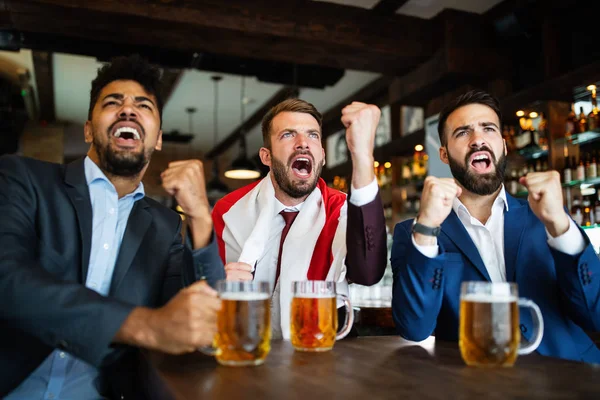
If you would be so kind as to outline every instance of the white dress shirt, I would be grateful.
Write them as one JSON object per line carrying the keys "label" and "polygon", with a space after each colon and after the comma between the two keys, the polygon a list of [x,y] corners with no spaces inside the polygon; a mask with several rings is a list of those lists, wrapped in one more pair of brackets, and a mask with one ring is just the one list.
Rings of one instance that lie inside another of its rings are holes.
{"label": "white dress shirt", "polygon": [[[275,198],[276,202],[268,240],[263,255],[258,261],[255,270],[255,275],[254,280],[259,281],[269,281],[270,287],[274,288],[277,265],[277,260],[282,231],[285,226],[284,219],[279,214],[282,210],[289,211],[300,211],[304,203],[301,203],[295,206],[289,207],[284,205]],[[351,194],[348,201],[358,207],[365,205],[374,200],[378,192],[377,180],[375,179],[368,185],[359,189],[352,187]]]}
{"label": "white dress shirt", "polygon": [[[455,198],[453,204],[453,210],[457,215],[477,248],[492,282],[506,282],[506,272],[504,254],[504,210],[508,211],[508,205],[504,185],[492,206],[492,212],[485,224],[473,217],[459,199]],[[581,253],[585,248],[585,240],[573,220],[569,218],[570,226],[566,233],[553,238],[546,230],[548,244],[555,249],[569,255],[575,255]],[[414,245],[425,257],[434,258],[439,255],[439,245],[418,245],[411,234],[411,236]]]}

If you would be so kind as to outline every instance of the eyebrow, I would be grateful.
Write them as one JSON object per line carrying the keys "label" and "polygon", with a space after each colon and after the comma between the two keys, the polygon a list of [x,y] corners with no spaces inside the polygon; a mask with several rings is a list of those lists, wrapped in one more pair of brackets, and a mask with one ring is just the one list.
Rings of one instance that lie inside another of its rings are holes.
{"label": "eyebrow", "polygon": [[[285,132],[298,133],[298,130],[290,128],[286,128],[281,130],[280,130],[278,134],[277,135],[279,136]],[[321,135],[321,132],[318,130],[314,129],[310,129],[305,132],[310,133],[316,133],[320,135]]]}
{"label": "eyebrow", "polygon": [[[117,93],[113,93],[106,95],[103,99],[103,101],[107,99],[108,98],[114,98],[118,100],[123,100],[125,96],[123,94]],[[134,97],[134,99],[136,103],[138,103],[146,101],[150,102],[151,104],[155,106],[155,103],[149,98],[145,96],[138,96]]]}
{"label": "eyebrow", "polygon": [[[464,125],[458,127],[452,132],[452,136],[453,136],[458,132],[462,130],[466,130],[467,129],[471,130],[473,129],[473,125]],[[480,122],[478,125],[482,127],[487,127],[492,126],[496,128],[497,129],[499,129],[497,125],[493,122]]]}

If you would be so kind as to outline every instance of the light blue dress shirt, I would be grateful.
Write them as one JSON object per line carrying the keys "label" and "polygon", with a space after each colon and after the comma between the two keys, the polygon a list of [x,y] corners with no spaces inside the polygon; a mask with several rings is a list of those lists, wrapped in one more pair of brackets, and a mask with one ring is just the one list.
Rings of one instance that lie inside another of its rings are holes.
{"label": "light blue dress shirt", "polygon": [[[91,249],[88,272],[85,284],[89,288],[105,296],[109,294],[114,268],[128,219],[135,202],[145,196],[142,182],[135,191],[119,199],[116,189],[100,169],[90,158],[86,157],[84,162],[86,179],[89,189],[93,215],[93,223]],[[4,399],[9,400],[65,400],[98,399],[102,398],[96,386],[99,372],[96,368],[64,351],[55,350],[45,360],[24,382]]]}

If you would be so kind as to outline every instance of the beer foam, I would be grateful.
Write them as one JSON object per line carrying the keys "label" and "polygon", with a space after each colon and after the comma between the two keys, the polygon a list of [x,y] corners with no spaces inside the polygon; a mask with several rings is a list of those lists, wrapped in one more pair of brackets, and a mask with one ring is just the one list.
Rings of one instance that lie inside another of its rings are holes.
{"label": "beer foam", "polygon": [[493,295],[481,293],[472,293],[461,296],[461,301],[475,302],[480,303],[500,303],[513,302],[517,302],[518,298],[516,296],[508,295],[501,295],[495,294]]}
{"label": "beer foam", "polygon": [[243,292],[226,292],[220,294],[220,298],[223,300],[246,301],[255,301],[269,299],[270,295],[269,293]]}
{"label": "beer foam", "polygon": [[293,295],[293,297],[300,298],[313,298],[317,299],[328,298],[337,298],[336,294],[328,293],[297,293]]}

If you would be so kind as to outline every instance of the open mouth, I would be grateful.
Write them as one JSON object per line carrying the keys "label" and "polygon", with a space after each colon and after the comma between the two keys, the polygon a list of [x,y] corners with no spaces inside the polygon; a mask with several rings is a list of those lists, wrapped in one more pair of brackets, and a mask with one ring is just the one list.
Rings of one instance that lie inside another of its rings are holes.
{"label": "open mouth", "polygon": [[307,178],[311,175],[312,169],[312,161],[309,157],[303,156],[299,156],[292,162],[291,166],[293,171],[295,175],[301,178]]}
{"label": "open mouth", "polygon": [[127,126],[125,127],[121,127],[115,130],[112,136],[115,138],[118,145],[126,147],[132,147],[136,145],[141,139],[141,134],[136,128]]}
{"label": "open mouth", "polygon": [[470,164],[476,172],[481,173],[487,173],[491,171],[492,161],[490,154],[486,152],[477,152],[470,157]]}

